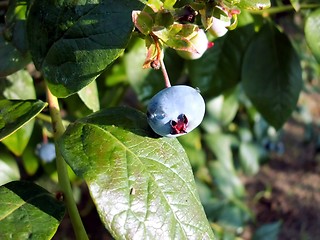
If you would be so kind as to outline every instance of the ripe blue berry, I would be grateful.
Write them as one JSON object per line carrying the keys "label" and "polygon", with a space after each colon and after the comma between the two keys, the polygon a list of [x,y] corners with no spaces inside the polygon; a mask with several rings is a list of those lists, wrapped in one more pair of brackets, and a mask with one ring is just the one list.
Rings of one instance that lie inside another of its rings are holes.
{"label": "ripe blue berry", "polygon": [[166,88],[155,95],[150,101],[147,108],[147,119],[150,126],[158,135],[169,137],[175,137],[183,135],[191,131],[201,123],[203,119],[205,111],[205,104],[203,99],[198,90],[188,86],[180,85]]}
{"label": "ripe blue berry", "polygon": [[56,157],[55,147],[54,143],[41,143],[37,145],[36,153],[43,161],[48,163],[53,161]]}

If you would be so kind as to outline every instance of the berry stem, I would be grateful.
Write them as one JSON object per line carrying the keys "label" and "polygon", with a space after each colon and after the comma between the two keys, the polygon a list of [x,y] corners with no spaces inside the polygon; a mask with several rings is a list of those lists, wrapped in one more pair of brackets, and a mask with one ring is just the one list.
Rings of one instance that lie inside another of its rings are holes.
{"label": "berry stem", "polygon": [[161,69],[165,82],[166,89],[167,88],[171,87],[171,85],[169,77],[167,72],[166,69],[163,59],[164,58],[160,58],[160,63]]}
{"label": "berry stem", "polygon": [[62,122],[58,100],[50,91],[46,86],[47,101],[48,101],[50,113],[52,121],[52,126],[54,134],[55,147],[56,151],[56,164],[58,176],[59,184],[61,188],[64,195],[64,201],[66,205],[75,234],[77,240],[89,240],[87,235],[84,227],[82,223],[81,218],[74,199],[72,190],[69,178],[67,169],[67,165],[61,154],[57,141],[62,135],[65,131],[65,128]]}

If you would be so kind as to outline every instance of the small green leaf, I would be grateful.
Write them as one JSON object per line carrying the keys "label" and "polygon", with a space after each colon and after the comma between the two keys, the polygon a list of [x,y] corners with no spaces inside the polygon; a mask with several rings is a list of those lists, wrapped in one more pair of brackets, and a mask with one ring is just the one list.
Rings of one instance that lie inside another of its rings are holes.
{"label": "small green leaf", "polygon": [[3,139],[16,131],[35,117],[38,113],[42,111],[47,104],[39,100],[0,100],[0,140],[4,140]]}
{"label": "small green leaf", "polygon": [[4,145],[12,152],[17,156],[21,156],[23,153],[28,143],[33,131],[34,123],[34,119],[32,119],[12,134],[1,140]]}
{"label": "small green leaf", "polygon": [[132,11],[141,9],[144,6],[137,0],[101,0],[97,1],[89,0],[84,3],[70,0],[45,2],[41,0],[34,0],[29,11],[29,16],[27,20],[27,28],[31,54],[37,68],[42,71],[48,82],[49,87],[53,94],[60,97],[65,97],[78,91],[94,80],[110,64],[122,54],[130,38],[133,29],[132,16]]}
{"label": "small green leaf", "polygon": [[242,9],[251,10],[256,10],[254,11],[261,10],[271,7],[271,3],[270,0],[241,0],[239,4],[237,6]]}
{"label": "small green leaf", "polygon": [[19,180],[20,179],[20,175],[19,168],[17,162],[12,155],[9,154],[4,152],[1,152],[0,159],[0,170],[1,168],[0,175],[0,185],[2,185],[15,180]]}
{"label": "small green leaf", "polygon": [[19,70],[28,64],[31,60],[31,59],[30,55],[21,52],[11,43],[13,42],[9,42],[4,39],[3,34],[0,33],[0,57],[1,61],[0,68],[0,77],[3,77],[11,74]]}
{"label": "small green leaf", "polygon": [[100,108],[100,106],[98,92],[96,81],[92,81],[91,83],[84,88],[78,92],[78,94],[81,99],[85,104],[88,108],[95,112],[96,110],[97,112]]}
{"label": "small green leaf", "polygon": [[297,13],[300,9],[300,0],[290,0],[291,4]]}
{"label": "small green leaf", "polygon": [[[142,39],[137,39],[132,47],[128,53],[124,55],[123,62],[126,72],[127,78],[138,97],[139,101],[145,104],[154,95],[159,91],[165,87],[163,76],[160,70],[148,69],[143,69],[142,67],[145,59],[146,51],[145,44]],[[172,84],[176,83],[181,75],[183,68],[184,63],[181,59],[176,53],[173,49],[167,48],[165,51],[164,62],[169,75]]]}
{"label": "small green leaf", "polygon": [[282,225],[281,221],[277,221],[279,222],[269,223],[271,224],[265,224],[258,228],[254,234],[253,236],[253,240],[277,240],[278,238],[279,233],[281,229],[281,225]]}
{"label": "small green leaf", "polygon": [[151,32],[153,24],[154,24],[153,19],[151,16],[151,15],[144,11],[133,11],[132,16],[133,21],[135,25],[135,26],[142,34],[147,35]]}
{"label": "small green leaf", "polygon": [[226,168],[226,166],[220,161],[213,161],[212,163],[211,161],[209,168],[210,172],[214,179],[215,186],[223,197],[230,200],[233,199],[240,198],[244,197],[245,191],[244,187],[236,172],[232,169]]}
{"label": "small green leaf", "polygon": [[305,32],[306,40],[311,50],[318,62],[319,64],[320,62],[320,30],[319,32],[320,26],[320,8],[310,14],[307,18],[305,26]]}
{"label": "small green leaf", "polygon": [[259,145],[247,142],[241,142],[239,149],[239,158],[241,166],[243,170],[246,175],[253,175],[257,173],[259,169],[259,161],[261,157],[262,159],[263,152]]}
{"label": "small green leaf", "polygon": [[227,91],[223,94],[213,99],[208,101],[206,105],[206,118],[208,118],[212,121],[216,121],[220,124],[224,126],[230,123],[234,118],[235,117],[239,107],[239,104],[237,96],[237,88],[234,88]]}
{"label": "small green leaf", "polygon": [[65,213],[65,209],[63,203],[55,199],[53,195],[41,187],[31,182],[25,182],[15,181],[6,184],[0,187],[0,239],[51,239],[56,231]]}
{"label": "small green leaf", "polygon": [[187,62],[187,65],[192,84],[200,89],[202,94],[206,97],[213,97],[222,94],[225,90],[233,88],[240,80],[241,67],[243,54],[251,37],[254,33],[253,25],[247,25],[247,26],[239,28],[233,31],[229,31],[224,37],[219,38],[214,42],[214,46],[206,51],[200,59]]}
{"label": "small green leaf", "polygon": [[101,218],[112,235],[117,239],[191,239],[214,239],[213,234],[199,199],[191,168],[187,156],[177,139],[156,137],[148,125],[145,115],[133,109],[127,108],[112,108],[97,112],[70,125],[60,140],[59,145],[64,158],[78,176],[82,176],[88,185],[93,199],[96,205]]}
{"label": "small green leaf", "polygon": [[254,37],[246,52],[244,57],[241,77],[244,90],[247,95],[257,109],[267,121],[270,124],[277,129],[281,127],[291,114],[295,107],[302,87],[302,72],[299,59],[287,36],[279,31],[274,25],[265,24],[261,29]]}
{"label": "small green leaf", "polygon": [[31,76],[28,72],[24,70],[20,70],[20,71],[14,73],[4,78],[0,78],[0,99],[3,98],[9,99],[11,100],[16,99],[14,100],[29,99],[34,99],[36,98],[36,94],[35,89],[33,84],[33,80]]}
{"label": "small green leaf", "polygon": [[9,2],[9,6],[5,16],[6,22],[4,29],[1,29],[0,38],[0,57],[1,61],[0,68],[0,76],[5,76],[9,75],[22,68],[26,65],[31,61],[31,57],[28,51],[28,47],[26,33],[26,16],[27,2],[23,0],[13,0]]}

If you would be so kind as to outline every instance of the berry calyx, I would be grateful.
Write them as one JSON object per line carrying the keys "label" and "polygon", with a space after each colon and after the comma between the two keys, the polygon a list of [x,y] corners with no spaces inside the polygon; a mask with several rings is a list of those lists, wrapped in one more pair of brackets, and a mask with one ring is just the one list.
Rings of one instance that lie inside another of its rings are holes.
{"label": "berry calyx", "polygon": [[193,52],[182,50],[177,50],[177,53],[183,58],[188,60],[192,60],[199,59],[204,53],[208,48],[208,46],[214,46],[208,40],[205,32],[203,29],[199,29],[197,33],[194,37],[190,39],[190,42],[195,50],[197,51]]}

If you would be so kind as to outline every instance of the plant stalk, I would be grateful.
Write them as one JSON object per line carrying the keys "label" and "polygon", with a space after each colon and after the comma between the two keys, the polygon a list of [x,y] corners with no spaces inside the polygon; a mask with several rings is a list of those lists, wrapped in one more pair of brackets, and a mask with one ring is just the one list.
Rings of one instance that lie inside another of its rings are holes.
{"label": "plant stalk", "polygon": [[164,78],[165,84],[165,85],[167,88],[171,87],[171,85],[169,77],[166,69],[165,66],[163,59],[164,58],[160,58],[160,64],[162,73]]}
{"label": "plant stalk", "polygon": [[[274,14],[291,11],[295,10],[293,6],[291,5],[283,5],[285,6],[273,7],[264,10],[258,11],[249,10],[249,11],[251,14],[255,14],[264,16],[268,16]],[[300,4],[300,9],[311,9],[320,7],[320,4]]]}
{"label": "plant stalk", "polygon": [[62,122],[58,100],[55,96],[54,97],[48,88],[46,86],[47,95],[47,99],[49,104],[49,108],[52,121],[52,125],[54,134],[55,147],[56,151],[56,162],[59,184],[63,193],[63,198],[67,208],[69,215],[74,231],[77,240],[88,240],[88,238],[75,202],[67,170],[67,165],[63,158],[57,145],[57,140],[61,137],[65,130],[65,128]]}

